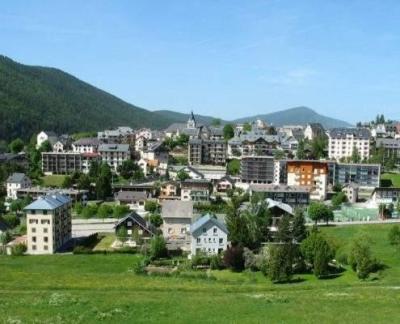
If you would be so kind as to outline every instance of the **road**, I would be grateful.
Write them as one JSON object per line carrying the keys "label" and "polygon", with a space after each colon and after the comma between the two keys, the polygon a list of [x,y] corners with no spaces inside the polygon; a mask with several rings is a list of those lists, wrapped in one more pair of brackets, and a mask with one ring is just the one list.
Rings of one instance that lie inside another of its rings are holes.
{"label": "road", "polygon": [[94,233],[114,233],[114,226],[118,220],[113,218],[107,219],[72,219],[72,237],[77,237],[88,236]]}

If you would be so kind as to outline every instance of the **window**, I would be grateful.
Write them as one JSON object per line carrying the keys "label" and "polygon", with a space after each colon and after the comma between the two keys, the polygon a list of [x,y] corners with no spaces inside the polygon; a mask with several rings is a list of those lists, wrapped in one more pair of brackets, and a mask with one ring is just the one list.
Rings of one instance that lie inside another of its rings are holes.
{"label": "window", "polygon": [[223,242],[223,238],[220,238],[219,241],[220,244],[224,243]]}
{"label": "window", "polygon": [[186,232],[186,228],[184,227],[182,228],[181,229],[181,234],[185,234]]}
{"label": "window", "polygon": [[173,233],[173,229],[172,228],[168,228],[168,234],[169,234]]}
{"label": "window", "polygon": [[201,238],[197,238],[197,243],[201,243]]}
{"label": "window", "polygon": [[43,233],[48,233],[48,228],[43,228]]}
{"label": "window", "polygon": [[32,245],[32,250],[36,250],[36,245]]}
{"label": "window", "polygon": [[213,233],[216,234],[217,234],[217,228],[215,226],[213,229]]}
{"label": "window", "polygon": [[206,228],[204,226],[202,229],[203,233],[206,233]]}
{"label": "window", "polygon": [[48,250],[48,245],[44,245],[44,250],[48,251],[46,250]]}
{"label": "window", "polygon": [[36,228],[32,227],[31,230],[32,233],[36,233]]}
{"label": "window", "polygon": [[36,236],[33,236],[32,238],[32,242],[36,242]]}
{"label": "window", "polygon": [[43,238],[45,240],[43,241],[47,243],[48,241],[48,237],[46,236]]}
{"label": "window", "polygon": [[37,224],[38,222],[38,220],[36,219],[30,219],[29,222],[31,224]]}

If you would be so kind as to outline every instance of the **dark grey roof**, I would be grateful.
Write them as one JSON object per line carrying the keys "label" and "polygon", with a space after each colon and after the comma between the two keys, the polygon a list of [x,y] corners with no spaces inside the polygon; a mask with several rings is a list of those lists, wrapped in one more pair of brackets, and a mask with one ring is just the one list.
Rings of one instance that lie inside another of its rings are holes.
{"label": "dark grey roof", "polygon": [[310,193],[310,189],[309,187],[299,186],[279,185],[271,184],[254,184],[250,185],[250,190],[257,192],[306,192]]}
{"label": "dark grey roof", "polygon": [[82,138],[72,143],[75,145],[82,145],[89,146],[87,145],[97,146],[101,143],[100,142],[97,138]]}
{"label": "dark grey roof", "polygon": [[172,124],[165,129],[165,131],[166,133],[175,132],[179,130],[180,131],[181,131],[186,128],[186,124],[184,123],[174,123]]}
{"label": "dark grey roof", "polygon": [[329,134],[331,138],[340,139],[345,139],[347,135],[352,135],[357,138],[359,139],[363,139],[368,140],[371,136],[370,130],[365,128],[335,128],[330,130]]}
{"label": "dark grey roof", "polygon": [[148,197],[146,192],[144,191],[119,191],[116,195],[116,200],[121,201],[133,201],[146,200]]}
{"label": "dark grey roof", "polygon": [[129,144],[101,144],[98,149],[99,152],[124,152],[129,153]]}
{"label": "dark grey roof", "polygon": [[57,134],[53,131],[42,131],[49,137],[57,137]]}
{"label": "dark grey roof", "polygon": [[130,213],[116,223],[114,227],[115,228],[119,227],[120,225],[124,223],[128,220],[130,220],[137,224],[138,225],[143,229],[153,234],[155,233],[155,231],[154,227],[150,224],[149,224],[139,215],[135,212],[130,212]]}
{"label": "dark grey roof", "polygon": [[10,183],[22,183],[24,179],[27,176],[23,173],[14,173],[8,177],[7,182]]}
{"label": "dark grey roof", "polygon": [[190,230],[191,234],[196,237],[196,232],[200,229],[205,225],[210,222],[214,225],[218,227],[228,235],[228,231],[225,225],[220,222],[215,216],[210,214],[207,214],[198,219],[191,225]]}

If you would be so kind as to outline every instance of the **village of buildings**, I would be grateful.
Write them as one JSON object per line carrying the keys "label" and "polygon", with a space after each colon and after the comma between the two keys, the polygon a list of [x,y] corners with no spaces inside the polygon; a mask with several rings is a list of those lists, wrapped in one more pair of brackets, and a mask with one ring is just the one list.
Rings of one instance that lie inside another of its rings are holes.
{"label": "village of buildings", "polygon": [[[43,130],[36,137],[37,149],[45,143],[51,148],[41,152],[40,165],[42,176],[62,175],[70,177],[76,174],[89,174],[93,165],[107,164],[111,172],[111,194],[103,199],[98,199],[93,188],[97,184],[91,183],[84,189],[73,183],[61,187],[45,186],[32,180],[26,172],[12,172],[4,183],[7,209],[11,209],[13,202],[29,197],[29,201],[18,214],[26,220],[26,234],[16,237],[6,245],[11,249],[14,244],[26,243],[27,254],[49,254],[60,252],[75,239],[99,233],[114,233],[116,238],[111,247],[117,249],[123,246],[136,246],[155,235],[162,235],[169,251],[179,250],[191,257],[197,253],[218,254],[227,249],[229,235],[223,210],[207,208],[229,200],[238,192],[252,196],[259,195],[266,200],[276,220],[284,214],[293,215],[296,208],[302,208],[306,215],[309,204],[316,201],[331,206],[333,197],[340,191],[345,193],[346,200],[335,208],[333,222],[378,222],[398,218],[400,187],[382,185],[381,173],[395,170],[400,156],[400,122],[369,123],[352,128],[324,129],[321,124],[275,126],[261,120],[239,125],[200,125],[193,112],[186,123],[173,124],[164,130],[118,128],[99,131],[96,136],[74,139],[70,136]],[[91,204],[99,206],[103,204],[125,206],[125,213],[117,218],[107,217],[101,219],[97,214],[86,220],[76,212],[78,204],[83,208]],[[30,162],[24,152],[0,154],[0,163],[13,163],[28,171]],[[120,174],[127,161],[132,161],[140,176],[123,178]],[[155,209],[162,221],[157,225],[151,222],[149,216]],[[117,239],[122,227],[130,238],[122,240]],[[314,146],[317,140],[324,144],[316,154]],[[380,159],[372,159],[378,150],[382,154]],[[0,224],[0,231],[8,231],[6,224]],[[274,231],[275,223],[269,230]],[[149,205],[156,206],[150,210]],[[314,222],[307,218],[308,223]]]}

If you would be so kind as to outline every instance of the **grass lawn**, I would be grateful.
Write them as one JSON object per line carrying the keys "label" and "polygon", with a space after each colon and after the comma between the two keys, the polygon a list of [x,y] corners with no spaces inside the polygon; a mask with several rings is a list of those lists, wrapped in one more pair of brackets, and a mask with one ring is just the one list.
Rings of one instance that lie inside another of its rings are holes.
{"label": "grass lawn", "polygon": [[41,179],[43,182],[43,186],[48,187],[61,187],[64,180],[66,176],[64,175],[48,175],[41,178]]}
{"label": "grass lawn", "polygon": [[95,251],[101,251],[108,250],[112,250],[111,247],[112,243],[115,241],[116,237],[114,234],[108,234],[104,236],[100,241],[94,248]]}
{"label": "grass lawn", "polygon": [[97,255],[56,255],[52,256],[0,257],[0,322],[29,322],[92,323],[96,322],[113,323],[303,323],[394,323],[398,321],[400,293],[400,252],[388,244],[386,235],[392,225],[367,225],[363,226],[333,227],[322,229],[345,250],[347,242],[359,231],[367,231],[374,241],[373,252],[389,267],[375,280],[359,281],[350,269],[337,279],[317,280],[313,275],[301,275],[296,283],[279,285],[274,285],[260,273],[233,273],[228,270],[211,272],[216,279],[194,279],[175,277],[159,277],[137,276],[132,271],[132,267],[141,257],[127,254]]}
{"label": "grass lawn", "polygon": [[400,187],[400,174],[396,173],[385,173],[381,175],[381,180],[391,180],[392,185],[390,186],[395,187]]}

